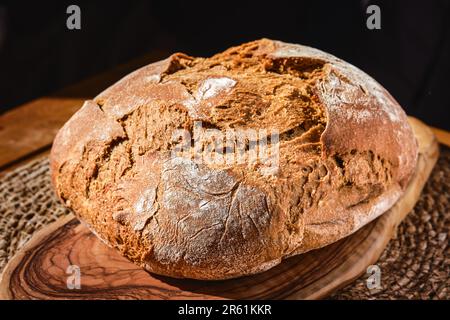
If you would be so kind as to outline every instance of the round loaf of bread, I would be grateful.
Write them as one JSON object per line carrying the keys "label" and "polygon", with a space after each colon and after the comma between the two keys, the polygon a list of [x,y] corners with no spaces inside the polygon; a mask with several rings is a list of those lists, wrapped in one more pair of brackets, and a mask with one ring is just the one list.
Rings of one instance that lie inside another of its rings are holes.
{"label": "round loaf of bread", "polygon": [[99,238],[135,263],[152,272],[173,277],[203,279],[225,279],[262,272],[280,263],[284,258],[325,246],[351,234],[389,209],[402,195],[415,168],[417,157],[417,143],[404,111],[385,89],[359,69],[333,56],[309,47],[264,39],[231,48],[210,58],[196,58],[177,53],[162,61],[148,65],[128,75],[84,105],[64,126],[56,136],[51,153],[52,180],[58,196]]}

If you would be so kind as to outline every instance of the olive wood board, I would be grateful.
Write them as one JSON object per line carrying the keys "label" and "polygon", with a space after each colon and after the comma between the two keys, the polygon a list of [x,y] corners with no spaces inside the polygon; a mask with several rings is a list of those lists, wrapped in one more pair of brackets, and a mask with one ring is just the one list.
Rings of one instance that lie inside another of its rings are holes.
{"label": "olive wood board", "polygon": [[[1,277],[0,284],[0,299],[7,299],[314,299],[325,298],[366,272],[367,267],[377,261],[390,239],[395,235],[397,227],[414,206],[429,175],[438,157],[438,144],[431,130],[417,119],[409,118],[419,143],[419,156],[416,171],[403,197],[389,210],[381,216],[351,235],[329,246],[286,259],[279,265],[265,272],[256,275],[221,281],[205,281],[186,279],[177,279],[156,275],[143,270],[103,243],[71,214],[42,229],[10,260]],[[75,272],[67,269],[71,265],[78,265],[80,273],[80,288],[72,287]]]}

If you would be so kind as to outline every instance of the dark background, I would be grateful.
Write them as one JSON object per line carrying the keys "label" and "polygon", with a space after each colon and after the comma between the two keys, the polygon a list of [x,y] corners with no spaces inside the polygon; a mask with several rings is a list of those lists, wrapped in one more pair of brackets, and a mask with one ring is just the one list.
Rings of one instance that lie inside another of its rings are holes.
{"label": "dark background", "polygon": [[[313,46],[333,54],[357,66],[372,76],[390,91],[408,113],[420,118],[429,124],[449,130],[450,90],[448,76],[450,72],[450,0],[424,1],[273,1],[269,2],[223,1],[194,2],[190,1],[128,1],[114,2],[108,1],[36,2],[20,1],[0,2],[0,112],[37,97],[51,93],[63,87],[155,50],[169,53],[181,51],[191,55],[209,56],[230,46],[264,37]],[[66,7],[72,3],[81,7],[81,30],[70,31],[66,27]],[[366,7],[372,3],[381,7],[381,30],[367,30],[366,25]]]}

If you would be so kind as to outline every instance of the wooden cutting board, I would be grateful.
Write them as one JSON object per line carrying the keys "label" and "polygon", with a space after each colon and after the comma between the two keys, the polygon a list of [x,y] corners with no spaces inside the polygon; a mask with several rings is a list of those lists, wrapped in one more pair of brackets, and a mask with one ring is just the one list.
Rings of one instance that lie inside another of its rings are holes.
{"label": "wooden cutting board", "polygon": [[[41,230],[28,243],[9,263],[3,272],[0,284],[0,298],[5,299],[312,299],[323,298],[365,273],[368,266],[376,262],[390,239],[394,236],[398,225],[413,208],[428,177],[438,157],[438,144],[431,130],[418,120],[409,118],[413,127],[420,146],[417,170],[404,196],[387,212],[352,235],[326,247],[287,259],[279,265],[261,274],[224,281],[202,281],[183,279],[175,279],[151,274],[136,266],[97,239],[90,231],[73,216],[68,216]],[[70,265],[79,267],[81,288],[69,289],[76,275],[76,269],[68,269]]]}

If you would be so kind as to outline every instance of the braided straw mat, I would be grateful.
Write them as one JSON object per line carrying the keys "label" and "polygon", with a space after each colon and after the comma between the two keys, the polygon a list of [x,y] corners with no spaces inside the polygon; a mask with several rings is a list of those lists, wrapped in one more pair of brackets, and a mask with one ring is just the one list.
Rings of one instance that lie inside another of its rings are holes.
{"label": "braided straw mat", "polygon": [[[351,284],[335,293],[331,299],[449,299],[450,271],[449,243],[450,211],[450,148],[441,145],[440,157],[428,181],[416,206],[399,227],[395,238],[391,240],[377,263],[381,271],[381,289],[369,290],[366,285],[367,275],[362,276]],[[51,188],[49,172],[49,162],[47,158],[31,162],[19,168],[0,179],[0,273],[8,261],[32,236],[37,230],[69,212],[56,198]]]}

